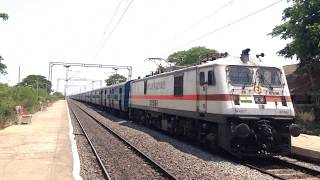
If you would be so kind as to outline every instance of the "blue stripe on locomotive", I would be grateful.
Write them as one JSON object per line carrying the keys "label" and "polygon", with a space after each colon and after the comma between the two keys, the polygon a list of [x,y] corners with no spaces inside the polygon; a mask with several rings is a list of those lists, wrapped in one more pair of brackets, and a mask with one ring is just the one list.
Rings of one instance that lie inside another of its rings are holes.
{"label": "blue stripe on locomotive", "polygon": [[129,82],[126,82],[125,86],[124,90],[125,88],[124,101],[124,106],[125,110],[128,110],[129,106],[129,102],[130,90],[131,81],[127,81]]}

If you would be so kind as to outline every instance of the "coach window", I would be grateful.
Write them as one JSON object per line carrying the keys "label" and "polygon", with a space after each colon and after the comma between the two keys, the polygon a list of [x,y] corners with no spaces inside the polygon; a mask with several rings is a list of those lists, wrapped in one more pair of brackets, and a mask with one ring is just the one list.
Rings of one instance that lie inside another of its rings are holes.
{"label": "coach window", "polygon": [[175,77],[174,78],[174,96],[183,96],[183,76],[177,76]]}
{"label": "coach window", "polygon": [[147,94],[147,80],[145,80],[144,83],[144,94]]}
{"label": "coach window", "polygon": [[109,89],[108,96],[109,99],[111,99],[111,95],[112,91],[113,90]]}
{"label": "coach window", "polygon": [[216,85],[216,83],[215,78],[214,71],[208,71],[208,85]]}
{"label": "coach window", "polygon": [[205,83],[205,72],[200,72],[200,85],[204,85]]}

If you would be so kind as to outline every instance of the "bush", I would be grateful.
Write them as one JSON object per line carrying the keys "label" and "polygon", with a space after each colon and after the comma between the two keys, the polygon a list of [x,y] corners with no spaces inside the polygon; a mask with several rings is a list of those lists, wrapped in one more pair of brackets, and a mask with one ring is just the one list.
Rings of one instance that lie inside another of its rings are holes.
{"label": "bush", "polygon": [[2,123],[10,116],[14,115],[15,113],[15,106],[20,105],[24,106],[25,111],[31,113],[32,113],[39,110],[40,108],[40,103],[41,101],[43,105],[47,105],[47,101],[53,102],[61,98],[58,96],[52,96],[48,94],[46,90],[40,89],[35,89],[30,87],[18,86],[10,87],[6,84],[1,84],[0,82],[0,124],[4,124]]}
{"label": "bush", "polygon": [[295,107],[296,117],[296,121],[300,126],[302,129],[302,133],[308,134],[311,135],[320,135],[320,123],[319,118],[320,110],[318,106],[317,105],[307,104],[301,104],[297,105],[296,103]]}
{"label": "bush", "polygon": [[8,85],[0,84],[0,120],[5,118],[9,116],[12,112],[12,111],[15,107],[14,99],[13,98],[10,91],[10,87],[6,86]]}
{"label": "bush", "polygon": [[13,97],[15,101],[16,105],[20,105],[24,106],[25,110],[28,112],[32,112],[33,108],[33,106],[37,104],[37,95],[34,89],[26,87],[17,86],[12,88],[13,93]]}

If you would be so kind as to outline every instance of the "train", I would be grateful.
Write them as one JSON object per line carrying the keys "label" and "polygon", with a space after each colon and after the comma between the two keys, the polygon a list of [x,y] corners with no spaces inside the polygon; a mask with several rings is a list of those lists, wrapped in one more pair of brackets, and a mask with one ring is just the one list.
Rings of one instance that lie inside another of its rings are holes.
{"label": "train", "polygon": [[267,66],[260,59],[263,54],[250,57],[249,53],[250,49],[244,49],[240,56],[230,56],[226,53],[217,55],[206,56],[201,63],[176,70],[154,74],[144,77],[90,91],[72,95],[69,98],[101,107],[106,111],[125,116],[131,121],[143,124],[160,130],[177,137],[181,137],[207,147],[214,151],[221,149],[238,157],[262,157],[288,154],[291,150],[291,136],[296,137],[300,135],[300,128],[295,122],[295,113],[284,71],[281,66]]}

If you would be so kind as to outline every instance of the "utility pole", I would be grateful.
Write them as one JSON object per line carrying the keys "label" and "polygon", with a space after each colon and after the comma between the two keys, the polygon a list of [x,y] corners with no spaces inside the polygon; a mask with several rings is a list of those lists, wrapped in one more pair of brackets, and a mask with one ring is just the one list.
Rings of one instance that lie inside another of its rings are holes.
{"label": "utility pole", "polygon": [[20,83],[20,66],[19,64],[18,77],[18,83]]}
{"label": "utility pole", "polygon": [[66,99],[67,94],[65,93],[67,93],[67,89],[68,77],[68,73],[70,65],[65,65],[64,67],[66,68],[66,72],[65,85],[64,94]]}
{"label": "utility pole", "polygon": [[61,79],[57,79],[57,83],[56,92],[60,91],[59,90],[59,80]]}
{"label": "utility pole", "polygon": [[[115,74],[117,74],[118,68],[113,68],[115,72]],[[130,79],[129,78],[129,80],[130,80]]]}
{"label": "utility pole", "polygon": [[38,87],[39,89],[38,77],[36,80],[36,84],[37,94],[37,98],[38,96]]}

